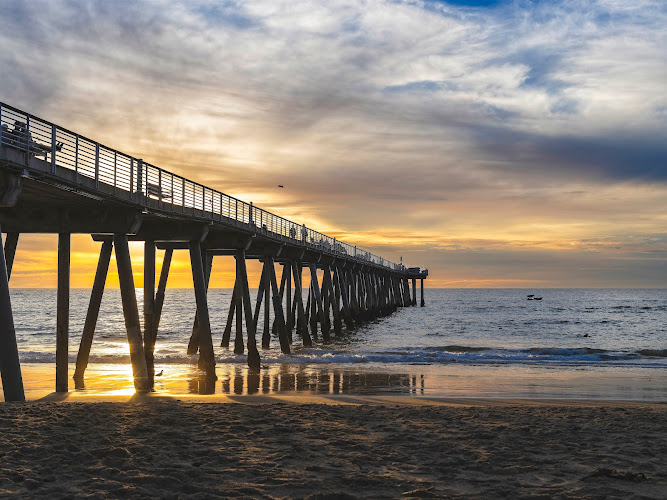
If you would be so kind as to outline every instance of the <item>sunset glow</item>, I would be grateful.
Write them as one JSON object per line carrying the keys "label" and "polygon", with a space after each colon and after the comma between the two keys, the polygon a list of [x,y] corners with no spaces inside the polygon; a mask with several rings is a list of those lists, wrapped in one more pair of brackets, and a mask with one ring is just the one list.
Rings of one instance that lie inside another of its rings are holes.
{"label": "sunset glow", "polygon": [[[629,5],[611,1],[503,2],[332,2],[325,3],[257,2],[242,4],[199,1],[186,3],[167,0],[112,9],[97,1],[82,9],[65,2],[35,2],[7,13],[1,20],[3,100],[107,145],[390,259],[430,269],[429,286],[527,286],[534,282],[546,287],[662,287],[667,277],[666,96],[667,69],[664,63],[664,4],[647,0]],[[11,286],[16,287],[55,287],[55,237],[21,235]],[[72,286],[90,287],[100,245],[83,236],[73,239]],[[192,286],[186,252],[176,252],[170,286]],[[232,287],[233,259],[216,258],[211,286]],[[141,279],[141,248],[133,246],[135,277]],[[108,286],[118,286],[112,263]]]}

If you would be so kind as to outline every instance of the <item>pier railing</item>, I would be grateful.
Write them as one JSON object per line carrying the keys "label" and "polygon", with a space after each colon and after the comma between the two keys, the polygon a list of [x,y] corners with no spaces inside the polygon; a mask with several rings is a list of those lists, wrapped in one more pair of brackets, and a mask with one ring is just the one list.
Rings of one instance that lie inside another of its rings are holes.
{"label": "pier railing", "polygon": [[50,172],[55,175],[57,166],[75,171],[77,181],[79,176],[93,179],[97,187],[103,184],[125,194],[138,203],[148,199],[159,201],[160,209],[175,214],[188,214],[210,220],[235,225],[243,225],[270,238],[303,245],[327,253],[396,270],[406,269],[401,265],[390,261],[355,246],[336,239],[243,201],[180,176],[106,146],[13,107],[0,102],[0,145],[24,152],[27,167],[32,157],[42,158],[50,167]]}

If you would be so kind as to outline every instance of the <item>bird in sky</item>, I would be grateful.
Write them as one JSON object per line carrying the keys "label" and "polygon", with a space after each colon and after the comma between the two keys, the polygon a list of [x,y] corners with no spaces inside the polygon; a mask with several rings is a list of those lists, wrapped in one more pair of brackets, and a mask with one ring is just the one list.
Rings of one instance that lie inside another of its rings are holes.
{"label": "bird in sky", "polygon": [[283,188],[285,187],[283,185],[279,185],[276,187]]}

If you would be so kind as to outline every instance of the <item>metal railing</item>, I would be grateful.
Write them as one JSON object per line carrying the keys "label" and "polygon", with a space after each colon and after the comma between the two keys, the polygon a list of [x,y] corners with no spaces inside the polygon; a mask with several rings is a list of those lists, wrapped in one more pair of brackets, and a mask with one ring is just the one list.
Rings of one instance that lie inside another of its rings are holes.
{"label": "metal railing", "polygon": [[284,218],[228,195],[177,175],[91,140],[13,107],[0,102],[0,145],[25,153],[25,162],[28,167],[32,157],[43,158],[52,174],[56,175],[56,167],[66,168],[75,172],[77,181],[81,176],[94,180],[96,189],[102,185],[113,188],[114,193],[122,192],[131,196],[139,203],[148,199],[157,200],[161,210],[178,214],[187,214],[208,220],[243,226],[267,237],[300,245],[327,253],[396,270],[404,270],[405,266],[387,260],[368,251],[346,243]]}

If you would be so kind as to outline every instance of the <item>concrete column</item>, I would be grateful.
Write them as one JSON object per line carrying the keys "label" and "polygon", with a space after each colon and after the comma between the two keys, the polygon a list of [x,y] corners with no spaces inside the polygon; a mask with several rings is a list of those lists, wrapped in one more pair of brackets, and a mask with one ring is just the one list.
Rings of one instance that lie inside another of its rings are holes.
{"label": "concrete column", "polygon": [[237,287],[237,279],[235,282],[232,294],[227,320],[221,343],[221,347],[228,348],[231,334],[232,324],[236,307]]}
{"label": "concrete column", "polygon": [[284,272],[286,272],[286,299],[285,301],[287,313],[286,327],[289,333],[290,340],[291,342],[291,333],[294,328],[294,321],[292,293],[292,281],[291,262],[288,261],[283,264],[284,268]]}
{"label": "concrete column", "polygon": [[189,241],[189,248],[197,310],[199,338],[200,365],[203,365],[207,378],[212,379],[217,378],[215,372],[215,363],[209,313],[207,299],[207,283],[206,276],[200,243],[199,241]]}
{"label": "concrete column", "polygon": [[11,232],[6,235],[4,252],[7,272],[7,279],[9,280],[11,277],[11,273],[15,256],[15,254],[19,237],[19,232]]}
{"label": "concrete column", "polygon": [[58,240],[58,275],[56,333],[56,377],[55,388],[56,392],[67,392],[69,380],[68,371],[68,347],[69,325],[69,299],[70,277],[70,233],[59,233]]}
{"label": "concrete column", "polygon": [[412,280],[412,306],[416,306],[417,301],[416,300],[417,293],[416,288],[416,280],[414,277]]}
{"label": "concrete column", "polygon": [[264,264],[264,270],[263,275],[264,283],[264,320],[262,342],[263,349],[268,349],[270,346],[270,317],[271,295],[271,278],[276,271],[270,266],[274,266],[273,259],[266,258]]}
{"label": "concrete column", "polygon": [[73,378],[77,389],[84,388],[83,378],[89,360],[89,356],[96,326],[108,271],[113,244],[112,239],[103,241],[101,249],[86,317],[76,362],[75,372]]}
{"label": "concrete column", "polygon": [[146,362],[143,346],[140,323],[130,256],[127,235],[117,233],[114,237],[114,243],[122,301],[133,373],[135,389],[138,392],[148,392],[150,389],[148,381]]}
{"label": "concrete column", "polygon": [[311,275],[311,282],[313,293],[314,293],[313,300],[319,316],[319,320],[322,328],[323,342],[330,342],[329,331],[325,327],[324,307],[323,306],[322,297],[318,280],[316,265],[312,264],[310,265]]}
{"label": "concrete column", "polygon": [[19,358],[9,290],[5,251],[0,244],[0,361],[0,369],[5,401],[25,401],[25,397]]}
{"label": "concrete column", "polygon": [[291,352],[287,335],[284,312],[282,306],[282,300],[279,287],[278,288],[274,262],[272,257],[266,257],[267,271],[270,287],[273,292],[273,297],[272,297],[280,345],[282,353],[287,354]]}
{"label": "concrete column", "polygon": [[173,253],[173,249],[169,248],[165,252],[163,260],[157,292],[155,298],[154,332],[153,333],[154,338],[153,343],[156,339],[162,312],[170,267]]}
{"label": "concrete column", "polygon": [[154,385],[154,354],[155,338],[154,333],[155,327],[154,323],[155,317],[155,280],[156,272],[155,267],[156,251],[154,241],[146,240],[144,243],[144,309],[144,354],[145,354],[148,379],[151,389]]}
{"label": "concrete column", "polygon": [[424,281],[425,280],[421,279],[421,307],[425,307],[424,294]]}
{"label": "concrete column", "polygon": [[295,293],[295,297],[297,304],[297,316],[296,320],[297,332],[302,335],[303,343],[304,347],[311,347],[313,344],[312,340],[308,332],[307,318],[307,314],[304,310],[303,302],[302,275],[302,265],[298,262],[293,262],[292,269],[294,279]]}
{"label": "concrete column", "polygon": [[239,257],[237,254],[236,259],[236,295],[235,300],[236,330],[234,352],[236,354],[243,354],[245,350],[243,339],[243,329],[242,325],[243,317],[243,292],[241,280]]}
{"label": "concrete column", "polygon": [[[241,287],[240,291],[242,296],[243,308],[245,311],[245,315],[247,334],[248,360],[249,369],[253,371],[259,371],[261,364],[261,360],[256,343],[256,331],[253,319],[248,283],[247,272],[245,258],[245,252],[241,250],[237,252],[237,279],[239,280]],[[240,315],[240,310],[236,312]]]}

